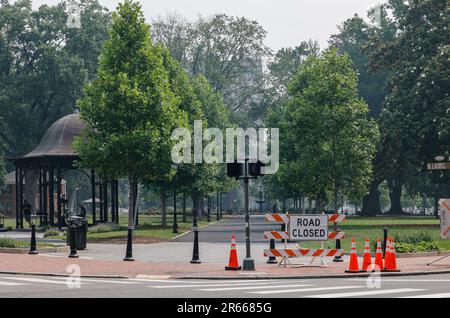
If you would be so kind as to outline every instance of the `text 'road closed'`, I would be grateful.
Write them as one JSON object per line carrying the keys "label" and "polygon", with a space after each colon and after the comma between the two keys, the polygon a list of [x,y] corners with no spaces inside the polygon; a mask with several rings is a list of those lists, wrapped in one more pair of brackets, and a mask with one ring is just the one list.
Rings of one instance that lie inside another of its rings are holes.
{"label": "text 'road closed'", "polygon": [[304,241],[324,241],[328,240],[328,215],[296,215],[294,216],[290,216],[289,229],[289,239],[293,240]]}

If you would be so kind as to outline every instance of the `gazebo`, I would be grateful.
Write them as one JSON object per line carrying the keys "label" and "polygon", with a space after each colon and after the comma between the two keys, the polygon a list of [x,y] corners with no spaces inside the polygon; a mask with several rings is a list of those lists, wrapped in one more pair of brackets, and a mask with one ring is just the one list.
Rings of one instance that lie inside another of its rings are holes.
{"label": "gazebo", "polygon": [[[86,171],[79,169],[75,163],[80,159],[72,145],[75,137],[80,136],[85,125],[78,114],[74,113],[61,118],[51,125],[36,148],[24,156],[7,159],[15,165],[16,195],[16,228],[23,228],[23,222],[24,216],[22,207],[24,203],[24,190],[31,191],[35,197],[37,204],[34,208],[43,218],[43,224],[60,227],[64,226],[63,203],[61,189],[61,184],[64,174],[70,170],[77,170],[86,175],[91,185],[92,198],[96,198],[98,192],[99,204],[99,222],[108,222],[108,185],[110,189],[111,222],[118,222],[119,207],[118,202],[118,179],[110,180],[101,176],[97,176],[94,170]],[[97,224],[96,200],[91,204],[92,216],[92,224]],[[28,172],[33,172],[34,177],[24,182]],[[28,189],[24,187],[32,187],[36,189]]]}

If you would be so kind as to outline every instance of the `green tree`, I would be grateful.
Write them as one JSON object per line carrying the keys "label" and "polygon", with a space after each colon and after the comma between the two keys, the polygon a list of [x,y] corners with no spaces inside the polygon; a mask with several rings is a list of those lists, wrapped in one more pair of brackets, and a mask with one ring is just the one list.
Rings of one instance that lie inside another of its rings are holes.
{"label": "green tree", "polygon": [[[381,41],[385,43],[391,40],[395,36],[396,26],[389,20],[385,6],[379,6],[372,9],[368,12],[368,17],[373,19],[369,23],[357,15],[345,21],[339,28],[339,33],[331,36],[330,46],[334,47],[342,54],[348,54],[352,60],[352,65],[358,76],[358,92],[368,105],[369,109],[369,115],[373,118],[378,121],[386,94],[387,81],[390,74],[389,70],[383,69],[373,70],[369,64],[369,57],[373,50],[371,46],[371,39],[376,36]],[[363,199],[362,214],[367,215],[376,215],[381,213],[379,185],[387,176],[382,164],[383,159],[379,150],[381,145],[378,145],[378,150],[373,162],[374,168],[372,182],[370,186],[369,192]]]}
{"label": "green tree", "polygon": [[388,95],[380,119],[380,123],[384,168],[389,174],[388,183],[390,184],[391,210],[393,214],[403,213],[401,203],[402,185],[418,179],[412,177],[423,173],[424,164],[435,156],[449,154],[448,117],[448,87],[449,81],[447,67],[449,38],[448,1],[444,0],[407,1],[388,1],[387,7],[392,11],[392,19],[398,29],[395,37],[386,44],[375,36],[372,42],[373,51],[371,61],[373,67],[388,69],[393,73],[388,86]]}
{"label": "green tree", "polygon": [[48,127],[59,118],[74,111],[76,100],[81,97],[83,85],[95,75],[98,61],[98,55],[104,40],[106,39],[110,16],[108,12],[98,4],[96,0],[81,1],[85,8],[81,12],[81,27],[73,30],[67,26],[66,2],[62,2],[54,6],[44,5],[36,10],[32,10],[31,1],[23,0],[12,3],[5,0],[0,3],[0,146],[0,151],[8,156],[22,155],[35,147]]}
{"label": "green tree", "polygon": [[134,216],[137,185],[142,179],[160,179],[162,174],[170,174],[170,134],[175,127],[183,127],[186,123],[186,113],[178,108],[179,101],[170,90],[168,75],[163,63],[161,48],[152,44],[149,27],[145,22],[140,5],[128,0],[119,5],[113,16],[109,39],[105,42],[96,79],[85,88],[85,96],[78,103],[82,118],[87,124],[84,138],[78,140],[76,145],[82,159],[81,165],[99,170],[106,175],[112,177],[127,177],[129,185],[129,217],[128,224],[130,228],[134,228]]}
{"label": "green tree", "polygon": [[159,42],[164,43],[182,66],[191,76],[204,75],[214,90],[223,94],[226,104],[230,108],[234,121],[244,124],[255,121],[252,112],[253,107],[259,104],[265,87],[262,66],[262,59],[270,55],[270,50],[265,46],[264,41],[267,32],[256,22],[243,17],[235,17],[222,14],[217,14],[207,18],[200,18],[194,23],[188,23],[178,16],[170,15],[165,18],[160,18],[152,22],[155,27],[155,39]]}
{"label": "green tree", "polygon": [[357,76],[347,55],[340,55],[334,50],[328,50],[320,57],[310,56],[300,67],[290,84],[289,91],[291,99],[286,105],[281,133],[286,141],[286,146],[290,147],[286,162],[294,169],[293,173],[300,172],[296,184],[303,193],[314,194],[320,199],[324,199],[324,190],[333,193],[335,210],[338,205],[337,199],[339,194],[360,198],[366,194],[371,180],[372,168],[372,160],[375,153],[378,134],[377,124],[372,120],[368,118],[368,106],[358,95],[357,84]]}

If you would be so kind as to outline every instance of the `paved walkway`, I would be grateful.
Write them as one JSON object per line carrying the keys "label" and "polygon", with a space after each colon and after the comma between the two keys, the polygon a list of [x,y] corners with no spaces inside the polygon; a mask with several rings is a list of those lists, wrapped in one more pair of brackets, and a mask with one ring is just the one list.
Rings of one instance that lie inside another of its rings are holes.
{"label": "paved walkway", "polygon": [[[95,276],[112,276],[135,277],[139,275],[148,275],[168,278],[191,277],[261,277],[289,277],[345,275],[345,269],[348,263],[334,263],[330,262],[327,268],[308,267],[298,268],[285,268],[262,263],[256,264],[256,271],[244,271],[236,272],[224,270],[224,263],[213,263],[191,264],[187,261],[183,262],[147,262],[143,261],[127,262],[119,260],[105,260],[81,258],[77,259],[70,259],[64,256],[48,255],[26,255],[0,254],[0,272],[36,273],[57,274],[67,274],[68,266],[75,264],[80,266],[82,275]],[[446,271],[450,273],[450,258],[431,266],[425,265],[437,257],[429,257],[425,258],[412,258],[398,259],[398,264],[403,273],[416,273]],[[353,273],[347,276],[355,276]]]}

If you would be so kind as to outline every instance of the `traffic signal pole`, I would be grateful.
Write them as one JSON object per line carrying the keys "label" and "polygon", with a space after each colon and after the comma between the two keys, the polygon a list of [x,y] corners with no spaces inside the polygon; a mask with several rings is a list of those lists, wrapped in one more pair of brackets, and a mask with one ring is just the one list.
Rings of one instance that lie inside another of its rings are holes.
{"label": "traffic signal pole", "polygon": [[245,171],[244,178],[245,203],[245,215],[246,237],[246,257],[243,262],[243,270],[255,270],[255,265],[254,261],[251,257],[250,238],[250,226],[249,203],[249,174],[248,167],[247,162],[248,164],[248,159],[246,159],[246,163],[244,167]]}

